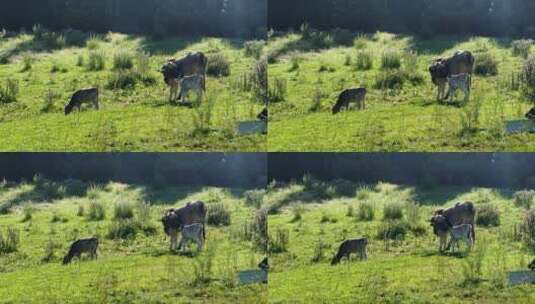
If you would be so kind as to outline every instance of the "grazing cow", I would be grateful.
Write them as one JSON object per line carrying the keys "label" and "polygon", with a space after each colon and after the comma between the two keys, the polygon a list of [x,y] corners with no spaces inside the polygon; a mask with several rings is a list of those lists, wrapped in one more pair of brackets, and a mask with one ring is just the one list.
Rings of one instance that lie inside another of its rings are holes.
{"label": "grazing cow", "polygon": [[474,241],[472,235],[472,225],[468,224],[464,224],[460,225],[454,226],[450,228],[450,241],[448,247],[451,248],[452,252],[454,252],[456,245],[458,248],[458,242],[462,240],[464,240],[468,247],[472,247]]}
{"label": "grazing cow", "polygon": [[345,240],[340,246],[337,253],[333,258],[330,265],[334,265],[338,264],[343,257],[350,258],[350,254],[353,253],[358,254],[361,260],[367,260],[368,256],[367,257],[367,252],[368,238],[359,238],[355,239]]}
{"label": "grazing cow", "polygon": [[92,259],[97,259],[97,252],[99,241],[97,238],[88,238],[86,239],[81,239],[74,242],[71,246],[69,252],[65,256],[63,260],[63,264],[69,264],[74,257],[78,257],[79,260],[82,253],[88,253]]}
{"label": "grazing cow", "polygon": [[432,81],[438,88],[437,100],[442,100],[448,98],[445,95],[445,89],[448,77],[454,75],[463,74],[467,74],[470,76],[469,87],[471,87],[471,76],[473,71],[475,60],[471,52],[467,51],[456,51],[453,56],[446,58],[440,58],[436,60],[430,65],[429,70]]}
{"label": "grazing cow", "polygon": [[448,245],[447,241],[448,233],[448,232],[450,228],[449,224],[445,217],[442,215],[436,215],[431,218],[430,222],[433,227],[433,231],[435,235],[439,238],[439,252],[443,252],[447,249]]}
{"label": "grazing cow", "polygon": [[187,76],[183,77],[180,81],[180,89],[181,87],[180,93],[178,97],[181,101],[186,101],[187,96],[190,91],[194,91],[197,95],[198,98],[202,98],[203,94],[204,81],[205,81],[203,76],[197,75],[193,75],[191,76]]}
{"label": "grazing cow", "polygon": [[356,103],[358,110],[365,110],[365,99],[367,92],[366,88],[354,88],[345,90],[340,94],[336,103],[332,109],[332,115],[336,114],[340,112],[342,108],[347,109],[349,108],[350,103]]}
{"label": "grazing cow", "polygon": [[270,265],[269,267],[268,258],[266,257],[258,264],[258,268],[260,268],[260,269],[265,271],[269,271]]}
{"label": "grazing cow", "polygon": [[181,234],[181,239],[178,248],[180,250],[187,246],[188,241],[196,242],[197,246],[197,250],[202,250],[204,243],[204,225],[200,223],[194,223],[196,224],[186,225],[182,227]]}
{"label": "grazing cow", "polygon": [[[165,233],[170,236],[171,240],[170,245],[170,249],[173,250],[177,247],[177,241],[178,231],[182,229],[184,226],[193,224],[198,223],[205,225],[205,221],[207,212],[207,209],[204,202],[199,201],[187,203],[184,207],[177,209],[171,209],[167,210],[165,214],[161,220],[164,227]],[[203,241],[205,238],[205,229],[202,229],[203,237]]]}
{"label": "grazing cow", "polygon": [[445,217],[448,224],[451,227],[463,224],[470,224],[472,231],[472,237],[475,242],[475,215],[476,211],[473,203],[469,202],[463,203],[458,203],[454,206],[450,208],[444,209],[440,209],[435,211],[434,215],[441,215]]}
{"label": "grazing cow", "polygon": [[535,258],[529,265],[528,267],[533,271],[535,271]]}
{"label": "grazing cow", "polygon": [[449,86],[448,95],[447,93],[446,99],[449,97],[452,102],[456,91],[459,90],[463,91],[464,95],[464,100],[465,102],[469,99],[470,95],[470,76],[467,74],[460,74],[456,75],[452,75],[447,78]]}
{"label": "grazing cow", "polygon": [[[198,75],[203,76],[201,77],[206,78],[206,70],[208,62],[207,57],[201,52],[196,52],[192,53],[188,53],[185,57],[178,59],[171,59],[166,63],[162,66],[161,71],[164,77],[164,81],[167,85],[171,87],[170,103],[172,101],[173,89],[176,90],[178,84],[177,80],[186,77],[184,76]],[[205,82],[203,82],[203,91],[206,91]]]}
{"label": "grazing cow", "polygon": [[71,98],[70,102],[66,105],[64,110],[66,115],[68,115],[72,112],[73,108],[77,108],[80,112],[81,105],[84,103],[92,103],[94,107],[98,110],[99,108],[99,93],[98,88],[89,88],[87,89],[83,89],[75,92]]}

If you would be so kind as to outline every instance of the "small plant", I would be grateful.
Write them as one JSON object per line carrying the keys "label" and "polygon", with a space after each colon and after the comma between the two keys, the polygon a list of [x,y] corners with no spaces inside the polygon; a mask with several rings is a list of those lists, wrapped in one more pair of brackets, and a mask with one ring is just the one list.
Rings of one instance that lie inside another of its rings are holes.
{"label": "small plant", "polygon": [[403,218],[403,206],[401,203],[393,202],[389,202],[391,203],[387,203],[384,205],[383,214],[383,220],[399,220]]}
{"label": "small plant", "polygon": [[253,206],[257,209],[261,207],[264,200],[265,192],[265,190],[249,190],[244,193],[245,200],[245,204],[249,206]]}
{"label": "small plant", "polygon": [[373,66],[373,54],[369,51],[358,51],[356,56],[355,65],[358,70],[370,70]]}
{"label": "small plant", "polygon": [[17,101],[17,96],[19,92],[19,84],[18,80],[7,78],[5,81],[3,86],[0,86],[0,103],[5,104],[15,102]]}
{"label": "small plant", "polygon": [[416,52],[412,51],[407,51],[409,52],[404,52],[403,58],[404,68],[407,73],[412,74],[416,73],[418,66],[418,55]]}
{"label": "small plant", "polygon": [[312,102],[309,108],[309,112],[313,112],[311,113],[317,112],[321,110],[321,101],[323,94],[322,90],[316,89],[314,93],[312,98]]}
{"label": "small plant", "polygon": [[522,94],[531,100],[535,100],[535,55],[529,55],[527,59],[524,62],[521,75],[522,87]]}
{"label": "small plant", "polygon": [[522,225],[522,228],[524,236],[523,238],[525,243],[531,250],[535,250],[535,209],[531,209],[527,211],[526,210],[524,217]]}
{"label": "small plant", "polygon": [[302,221],[302,216],[305,211],[305,208],[301,205],[294,205],[292,209],[293,217],[291,221],[292,222]]}
{"label": "small plant", "polygon": [[473,134],[478,130],[480,122],[480,116],[481,112],[480,112],[482,104],[482,98],[477,95],[473,97],[471,102],[464,106],[460,114],[461,118],[461,127],[459,133],[460,136],[463,136],[467,134]]}
{"label": "small plant", "polygon": [[76,66],[80,67],[84,66],[84,58],[83,54],[79,54],[77,57]]}
{"label": "small plant", "polygon": [[372,221],[375,217],[375,209],[373,204],[369,202],[363,202],[358,205],[357,216],[358,220],[363,221]]}
{"label": "small plant", "polygon": [[359,50],[366,48],[367,44],[367,40],[365,36],[364,35],[360,35],[354,40],[353,44],[356,49]]}
{"label": "small plant", "polygon": [[31,70],[33,65],[34,59],[33,55],[32,55],[29,53],[24,53],[22,56],[22,65],[21,72],[25,72]]}
{"label": "small plant", "polygon": [[133,219],[119,219],[121,220],[116,220],[112,222],[108,229],[108,232],[106,236],[109,239],[132,239],[136,237],[137,233],[140,228],[139,224]]}
{"label": "small plant", "polygon": [[105,56],[104,52],[100,51],[90,51],[88,57],[88,69],[91,71],[100,71],[105,69]]}
{"label": "small plant", "polygon": [[40,24],[34,24],[32,27],[32,34],[34,35],[34,39],[39,40],[41,40],[43,37],[43,35],[46,31],[42,25]]}
{"label": "small plant", "polygon": [[116,220],[131,219],[134,217],[134,207],[131,203],[125,202],[119,202],[115,204],[114,209],[114,219]]}
{"label": "small plant", "polygon": [[205,97],[204,102],[200,102],[200,98],[198,96],[198,101],[194,102],[200,106],[195,107],[192,113],[193,119],[193,127],[192,135],[195,136],[199,135],[203,136],[211,132],[213,114],[213,110],[216,103],[216,97],[208,93]]}
{"label": "small plant", "polygon": [[289,67],[288,71],[291,72],[299,70],[300,67],[301,57],[297,55],[294,55],[290,57],[290,69]]}
{"label": "small plant", "polygon": [[202,286],[210,282],[212,277],[212,269],[216,254],[217,248],[215,244],[207,247],[205,251],[202,251],[202,253],[194,259],[193,268],[193,279],[190,285],[197,286]]}
{"label": "small plant", "polygon": [[47,244],[46,245],[44,254],[41,260],[44,263],[48,263],[52,261],[56,258],[55,251],[57,249],[60,247],[59,244],[52,240],[48,240]]}
{"label": "small plant", "polygon": [[95,50],[99,48],[100,44],[103,41],[97,36],[93,35],[92,34],[86,42],[86,48],[89,50]]}
{"label": "small plant", "polygon": [[79,217],[83,217],[85,214],[84,206],[83,205],[79,205],[77,210],[77,214],[75,214]]}
{"label": "small plant", "polygon": [[132,52],[128,50],[124,49],[121,49],[114,54],[113,61],[113,69],[118,70],[123,70],[132,69],[134,65],[134,56]]}
{"label": "small plant", "polygon": [[55,108],[54,105],[55,100],[59,97],[57,93],[50,89],[48,89],[48,90],[45,94],[42,107],[41,106],[40,112],[43,113],[48,113],[53,112]]}
{"label": "small plant", "polygon": [[406,79],[404,73],[398,70],[398,71],[386,70],[388,71],[383,71],[376,74],[376,77],[373,88],[382,90],[389,89],[401,89],[404,84]]}
{"label": "small plant", "polygon": [[207,222],[209,225],[220,226],[226,226],[230,225],[231,221],[231,214],[230,212],[224,203],[213,203],[208,205],[207,216]]}
{"label": "small plant", "polygon": [[5,236],[0,230],[0,254],[7,254],[15,252],[17,252],[20,241],[20,235],[19,231],[13,228],[9,227],[8,227]]}
{"label": "small plant", "polygon": [[289,231],[290,230],[286,229],[277,228],[273,234],[270,234],[269,239],[269,252],[274,253],[282,253],[287,251],[287,248],[289,244]]}
{"label": "small plant", "polygon": [[138,82],[139,78],[139,74],[137,72],[129,70],[118,70],[109,74],[106,86],[105,87],[112,90],[123,89],[133,89]]}
{"label": "small plant", "polygon": [[211,76],[218,77],[225,77],[230,75],[230,64],[228,60],[224,55],[218,53],[209,57],[208,59],[207,74]]}
{"label": "small plant", "polygon": [[476,284],[480,282],[482,278],[483,272],[483,262],[485,258],[487,251],[487,245],[483,242],[480,241],[471,254],[464,259],[463,269],[462,274],[464,278],[464,284]]}
{"label": "small plant", "polygon": [[397,221],[389,221],[382,223],[377,232],[377,239],[384,240],[403,240],[410,229],[410,225],[405,221],[395,220]]}
{"label": "small plant", "polygon": [[487,227],[498,226],[500,225],[500,214],[498,210],[494,205],[487,203],[485,204],[479,204],[477,210],[476,224],[478,225]]}
{"label": "small plant", "polygon": [[300,26],[300,32],[304,40],[310,39],[312,31],[312,30],[309,24],[307,23],[302,23]]}
{"label": "small plant", "polygon": [[268,64],[265,59],[261,59],[256,61],[253,67],[250,78],[251,82],[251,87],[254,96],[256,100],[262,103],[265,103],[269,97],[268,88]]}
{"label": "small plant", "polygon": [[531,190],[524,190],[522,191],[518,191],[513,194],[514,202],[517,207],[520,207],[529,210],[533,204],[535,196],[535,191]]}
{"label": "small plant", "polygon": [[498,74],[498,63],[493,56],[489,53],[485,52],[486,53],[479,54],[476,59],[476,63],[474,69],[474,73],[478,75],[485,76],[493,76]]}
{"label": "small plant", "polygon": [[245,56],[250,57],[252,57],[258,60],[261,57],[263,48],[264,48],[265,42],[261,40],[255,40],[253,41],[248,41],[244,43],[244,50]]}
{"label": "small plant", "polygon": [[99,221],[105,219],[105,209],[103,204],[95,201],[89,202],[89,206],[87,214],[87,218],[90,220],[95,221]]}
{"label": "small plant", "polygon": [[135,57],[136,65],[136,70],[141,76],[145,77],[150,75],[150,56],[148,53],[142,52],[137,52]]}
{"label": "small plant", "polygon": [[531,47],[533,43],[534,42],[530,39],[523,39],[519,40],[516,40],[512,42],[512,52],[513,56],[519,56],[525,59],[530,55]]}
{"label": "small plant", "polygon": [[399,69],[401,66],[401,57],[400,53],[396,51],[388,50],[383,53],[381,57],[381,69],[391,70],[392,69]]}
{"label": "small plant", "polygon": [[347,209],[346,214],[347,217],[351,217],[355,216],[355,210],[353,206],[352,205],[348,205]]}
{"label": "small plant", "polygon": [[314,263],[318,263],[322,261],[325,257],[325,249],[329,249],[330,247],[329,245],[325,243],[320,239],[318,239],[316,243],[315,242],[313,257],[312,255],[311,262]]}

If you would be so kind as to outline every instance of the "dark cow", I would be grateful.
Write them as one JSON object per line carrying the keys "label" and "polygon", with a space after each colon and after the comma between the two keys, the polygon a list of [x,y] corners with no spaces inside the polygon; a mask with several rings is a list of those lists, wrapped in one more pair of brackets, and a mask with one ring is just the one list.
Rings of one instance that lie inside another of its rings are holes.
{"label": "dark cow", "polygon": [[337,253],[333,258],[330,265],[335,265],[339,263],[342,258],[345,257],[349,259],[351,253],[358,254],[361,260],[367,260],[368,256],[367,257],[367,252],[368,238],[359,238],[355,239],[345,240],[340,246]]}
{"label": "dark cow", "polygon": [[82,253],[88,253],[92,259],[97,259],[97,252],[99,244],[99,240],[96,238],[89,238],[87,239],[81,239],[74,242],[71,246],[69,251],[63,260],[63,264],[69,264],[74,257],[78,257],[80,259]]}
{"label": "dark cow", "polygon": [[262,121],[267,121],[268,119],[268,108],[264,108],[257,116],[257,120],[258,119]]}
{"label": "dark cow", "polygon": [[[171,87],[171,93],[170,98],[171,100],[174,91],[176,92],[178,84],[178,79],[181,79],[187,76],[198,75],[202,76],[205,80],[206,76],[206,72],[208,61],[207,57],[201,52],[194,52],[192,53],[188,53],[186,56],[179,59],[171,59],[166,63],[162,66],[161,71],[164,77],[164,80],[167,85]],[[203,82],[203,91],[206,91],[205,82]]]}
{"label": "dark cow", "polygon": [[351,103],[356,103],[358,110],[365,110],[365,98],[368,91],[364,88],[354,88],[352,89],[348,89],[343,91],[339,96],[336,103],[332,109],[332,115],[336,114],[340,112],[342,108],[348,109]]}
{"label": "dark cow", "polygon": [[82,103],[91,103],[98,111],[99,107],[99,93],[98,88],[89,88],[83,89],[78,91],[74,93],[70,100],[70,102],[66,105],[64,110],[66,115],[70,114],[75,107],[80,110]]}
{"label": "dark cow", "polygon": [[[475,241],[475,215],[476,211],[473,202],[466,202],[464,203],[458,203],[454,206],[450,208],[446,209],[440,209],[435,211],[434,215],[440,215],[444,216],[450,228],[454,226],[465,224],[470,224],[471,226],[473,240]],[[431,218],[431,223],[433,220]]]}
{"label": "dark cow", "polygon": [[437,100],[448,99],[448,94],[444,98],[446,83],[447,85],[447,78],[453,75],[466,74],[470,75],[470,80],[469,84],[471,88],[471,76],[473,71],[475,60],[471,52],[467,51],[456,51],[453,56],[446,58],[439,58],[434,61],[429,68],[429,73],[430,71],[432,82],[439,87],[438,88]]}
{"label": "dark cow", "polygon": [[535,271],[535,258],[529,265],[528,267],[533,271]]}
{"label": "dark cow", "polygon": [[[182,229],[184,226],[193,224],[198,223],[205,225],[207,210],[205,203],[198,201],[187,203],[184,207],[177,209],[171,209],[167,210],[165,214],[161,220],[164,227],[165,233],[170,236],[171,240],[170,248],[172,250],[177,247],[177,241],[178,231]],[[203,241],[205,238],[205,229],[202,229],[202,233]]]}
{"label": "dark cow", "polygon": [[430,223],[433,228],[433,232],[439,239],[439,252],[443,252],[447,249],[448,245],[447,239],[450,226],[446,218],[442,215],[435,215],[431,218]]}

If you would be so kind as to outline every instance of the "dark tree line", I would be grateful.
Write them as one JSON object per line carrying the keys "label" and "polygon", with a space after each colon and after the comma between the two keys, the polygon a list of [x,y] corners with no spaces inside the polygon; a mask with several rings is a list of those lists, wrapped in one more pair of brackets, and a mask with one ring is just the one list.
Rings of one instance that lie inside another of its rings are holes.
{"label": "dark tree line", "polygon": [[448,34],[512,35],[522,35],[535,36],[535,1],[531,0],[291,0],[268,0],[268,27],[280,30],[295,29],[305,22],[316,28],[327,29],[338,27],[357,31],[372,32],[378,30],[397,32],[415,33],[425,35]]}
{"label": "dark tree line", "polygon": [[31,28],[35,24],[40,24],[53,29],[73,28],[88,31],[105,32],[110,30],[132,33],[145,33],[163,35],[197,35],[248,36],[261,35],[262,29],[266,29],[267,5],[267,0],[119,0],[6,0],[0,11],[0,26],[9,29]]}

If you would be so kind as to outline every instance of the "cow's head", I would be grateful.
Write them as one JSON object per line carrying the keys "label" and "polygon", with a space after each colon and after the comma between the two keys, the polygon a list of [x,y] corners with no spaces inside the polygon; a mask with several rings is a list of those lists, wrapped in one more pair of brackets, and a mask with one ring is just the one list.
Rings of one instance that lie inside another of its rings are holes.
{"label": "cow's head", "polygon": [[72,111],[73,107],[70,103],[66,105],[64,109],[64,111],[65,115],[69,115]]}
{"label": "cow's head", "polygon": [[439,235],[439,232],[446,232],[450,227],[449,223],[445,216],[438,214],[434,213],[436,214],[430,219],[430,224],[433,228],[433,231],[435,235]]}
{"label": "cow's head", "polygon": [[164,228],[164,232],[168,235],[171,235],[172,230],[177,229],[181,226],[180,219],[180,217],[175,214],[175,210],[174,209],[171,209],[167,210],[163,217],[161,219]]}
{"label": "cow's head", "polygon": [[448,74],[448,69],[447,65],[445,61],[441,59],[436,59],[429,67],[429,71],[431,76],[432,82],[436,85],[438,85],[440,80],[443,80],[447,78]]}

